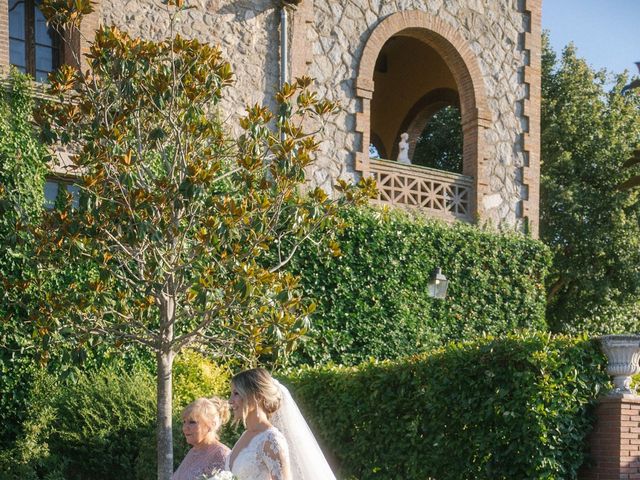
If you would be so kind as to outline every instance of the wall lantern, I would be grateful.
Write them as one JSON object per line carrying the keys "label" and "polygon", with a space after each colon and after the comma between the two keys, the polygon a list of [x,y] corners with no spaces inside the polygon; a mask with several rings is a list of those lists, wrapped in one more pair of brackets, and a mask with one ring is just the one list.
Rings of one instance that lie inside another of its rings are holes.
{"label": "wall lantern", "polygon": [[442,273],[441,268],[437,267],[432,273],[429,280],[428,287],[428,292],[431,297],[438,299],[442,299],[446,298],[446,295],[449,281],[447,279]]}

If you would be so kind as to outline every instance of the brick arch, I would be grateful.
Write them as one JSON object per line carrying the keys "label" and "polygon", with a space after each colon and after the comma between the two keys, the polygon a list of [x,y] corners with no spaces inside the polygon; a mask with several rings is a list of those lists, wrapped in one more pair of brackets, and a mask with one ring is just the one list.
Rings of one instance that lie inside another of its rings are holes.
{"label": "brick arch", "polygon": [[360,61],[356,83],[356,96],[361,100],[362,112],[357,114],[356,131],[362,135],[361,150],[356,153],[356,169],[364,175],[369,175],[368,154],[370,135],[371,100],[374,92],[374,68],[380,52],[387,41],[392,37],[399,35],[413,37],[425,43],[437,52],[445,62],[453,75],[458,89],[464,141],[463,150],[463,172],[474,179],[474,187],[473,216],[481,215],[481,202],[477,201],[488,191],[488,181],[486,174],[482,130],[490,125],[491,119],[487,103],[483,77],[476,57],[462,35],[451,25],[425,12],[415,10],[398,12],[388,16],[374,28],[365,44]]}

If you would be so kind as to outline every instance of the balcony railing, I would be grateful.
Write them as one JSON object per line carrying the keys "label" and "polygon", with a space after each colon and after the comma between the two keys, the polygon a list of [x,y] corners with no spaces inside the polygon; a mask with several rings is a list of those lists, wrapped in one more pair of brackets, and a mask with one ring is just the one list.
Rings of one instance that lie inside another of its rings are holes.
{"label": "balcony railing", "polygon": [[449,221],[460,220],[472,222],[473,181],[472,177],[415,165],[407,165],[392,161],[377,159],[369,159],[370,165],[370,171],[377,182],[378,188],[378,196],[374,203],[419,209],[426,212],[431,216],[437,217]]}

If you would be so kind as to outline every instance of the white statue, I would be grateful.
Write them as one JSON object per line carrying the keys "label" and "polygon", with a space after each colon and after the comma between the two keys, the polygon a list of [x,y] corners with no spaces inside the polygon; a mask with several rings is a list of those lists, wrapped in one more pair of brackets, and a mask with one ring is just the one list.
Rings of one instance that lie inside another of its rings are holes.
{"label": "white statue", "polygon": [[407,164],[412,164],[408,154],[409,150],[409,145],[408,141],[409,135],[405,132],[400,135],[401,139],[399,143],[399,154],[397,159],[398,163]]}

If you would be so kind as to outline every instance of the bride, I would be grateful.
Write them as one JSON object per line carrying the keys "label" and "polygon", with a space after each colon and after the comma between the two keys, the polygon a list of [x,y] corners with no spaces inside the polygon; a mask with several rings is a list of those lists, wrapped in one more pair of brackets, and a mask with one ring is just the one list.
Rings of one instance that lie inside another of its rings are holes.
{"label": "bride", "polygon": [[229,403],[236,423],[242,421],[246,429],[236,443],[227,459],[226,470],[230,471],[240,480],[336,480],[315,439],[288,390],[261,367],[244,371],[234,376],[231,382],[231,396]]}

